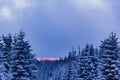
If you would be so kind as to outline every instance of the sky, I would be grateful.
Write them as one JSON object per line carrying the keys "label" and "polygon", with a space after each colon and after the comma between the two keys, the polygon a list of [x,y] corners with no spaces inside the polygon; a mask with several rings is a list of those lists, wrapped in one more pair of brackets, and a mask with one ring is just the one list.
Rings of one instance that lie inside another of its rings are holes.
{"label": "sky", "polygon": [[83,48],[87,43],[90,44],[94,44],[94,48],[99,47],[100,43],[100,41],[105,39],[109,34],[112,31],[116,32],[118,37],[120,38],[120,8],[120,1],[118,0],[0,0],[0,34],[5,34],[6,36],[9,32],[13,34],[18,33],[20,29],[24,29],[26,33],[26,40],[29,40],[30,44],[32,45],[33,53],[35,53],[37,57],[62,57],[68,55],[68,53],[71,49],[73,46],[77,51],[80,44],[81,48]]}

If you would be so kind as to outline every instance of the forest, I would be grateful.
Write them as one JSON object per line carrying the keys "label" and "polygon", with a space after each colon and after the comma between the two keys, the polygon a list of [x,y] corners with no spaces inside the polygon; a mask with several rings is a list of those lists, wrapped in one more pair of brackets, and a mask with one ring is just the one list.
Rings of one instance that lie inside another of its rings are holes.
{"label": "forest", "polygon": [[60,60],[52,61],[37,61],[35,58],[35,54],[32,53],[31,45],[30,45],[29,41],[25,40],[25,33],[22,29],[19,33],[13,36],[10,34],[6,35],[2,35],[0,41],[0,80],[120,80],[120,47],[118,39],[115,32],[111,32],[107,39],[102,40],[99,48],[94,48],[94,45],[92,44],[87,44],[86,43],[85,48],[81,49],[80,48],[79,46],[78,50],[71,49],[73,50],[68,53],[68,56],[63,57],[65,58],[60,58]]}

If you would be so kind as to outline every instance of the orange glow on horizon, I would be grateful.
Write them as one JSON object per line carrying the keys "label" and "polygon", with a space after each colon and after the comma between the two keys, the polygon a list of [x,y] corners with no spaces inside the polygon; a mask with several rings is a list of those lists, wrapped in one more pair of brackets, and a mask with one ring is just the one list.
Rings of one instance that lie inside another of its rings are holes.
{"label": "orange glow on horizon", "polygon": [[41,61],[52,61],[59,60],[59,58],[36,58],[36,60]]}

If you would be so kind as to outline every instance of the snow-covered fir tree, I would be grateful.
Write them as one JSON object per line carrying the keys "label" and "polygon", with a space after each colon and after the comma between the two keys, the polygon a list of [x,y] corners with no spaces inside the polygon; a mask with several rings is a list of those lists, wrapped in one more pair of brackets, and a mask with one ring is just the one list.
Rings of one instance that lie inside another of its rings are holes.
{"label": "snow-covered fir tree", "polygon": [[120,51],[118,39],[116,36],[116,35],[117,34],[112,32],[108,38],[103,41],[102,42],[100,48],[100,58],[99,63],[100,61],[99,66],[100,66],[99,69],[100,67],[99,71],[99,75],[101,76],[97,76],[100,78],[98,79],[107,80],[119,80],[120,78],[119,74],[119,70],[120,70],[118,66],[120,64],[119,61],[119,49]]}
{"label": "snow-covered fir tree", "polygon": [[89,71],[89,80],[96,80],[97,79],[97,75],[98,69],[97,71],[98,65],[98,60],[97,49],[95,50],[93,46],[94,45],[90,45],[89,54],[89,68],[90,66]]}
{"label": "snow-covered fir tree", "polygon": [[71,52],[69,52],[69,57],[68,55],[69,60],[68,63],[68,67],[67,80],[76,80],[77,73],[76,66],[77,68],[76,63],[77,65],[76,60],[76,50],[75,52],[73,48]]}
{"label": "snow-covered fir tree", "polygon": [[95,79],[97,72],[97,59],[95,55],[94,49],[92,45],[91,46],[87,44],[85,48],[86,49],[83,49],[80,55],[80,61],[78,62],[79,66],[78,68],[80,68],[77,70],[81,72],[78,72],[78,76],[77,80],[82,80],[80,79],[85,80],[97,80]]}
{"label": "snow-covered fir tree", "polygon": [[3,46],[2,37],[0,35],[0,51],[3,52]]}
{"label": "snow-covered fir tree", "polygon": [[80,68],[79,72],[80,70],[79,78],[84,80],[88,78],[89,74],[88,73],[88,65],[89,67],[88,62],[88,60],[89,56],[88,58],[89,52],[89,45],[86,45],[85,49],[83,50],[82,51],[80,57],[80,63],[79,64]]}
{"label": "snow-covered fir tree", "polygon": [[4,62],[3,49],[3,45],[1,37],[0,38],[0,80],[4,80],[5,78],[5,69]]}
{"label": "snow-covered fir tree", "polygon": [[33,62],[34,58],[34,56],[31,52],[32,50],[30,49],[31,47],[29,43],[27,43],[29,42],[24,40],[25,34],[25,32],[21,31],[20,31],[18,35],[14,37],[14,40],[13,51],[12,51],[14,56],[13,59],[14,59],[14,63],[12,64],[12,68],[13,78],[10,80],[38,80],[37,72],[37,68]]}
{"label": "snow-covered fir tree", "polygon": [[4,68],[5,72],[4,70],[4,77],[5,75],[4,79],[7,80],[11,80],[11,76],[12,78],[11,74],[12,75],[10,71],[11,67],[11,60],[12,56],[11,58],[12,54],[11,56],[12,43],[12,37],[10,33],[8,36],[3,36],[5,35],[2,36],[3,42],[3,51],[2,49],[3,54],[3,58],[4,62],[3,60]]}

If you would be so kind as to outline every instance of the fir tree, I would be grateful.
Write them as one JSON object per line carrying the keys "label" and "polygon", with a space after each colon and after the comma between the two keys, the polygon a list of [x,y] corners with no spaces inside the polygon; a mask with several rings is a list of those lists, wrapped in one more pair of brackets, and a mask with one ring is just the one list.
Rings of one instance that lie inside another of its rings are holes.
{"label": "fir tree", "polygon": [[119,61],[118,62],[119,58],[118,60],[119,52],[119,44],[118,46],[119,42],[118,44],[118,38],[117,38],[115,33],[111,33],[109,37],[103,41],[102,42],[101,46],[100,47],[100,68],[101,74],[100,78],[103,80],[119,80],[120,79],[119,76],[119,67],[118,69]]}
{"label": "fir tree", "polygon": [[[79,72],[80,70],[79,74],[80,72],[79,77],[79,78],[84,80],[87,79],[88,75],[88,70],[87,72],[88,64],[88,57],[89,49],[89,45],[86,45],[85,49],[82,50],[80,57],[80,63],[79,64],[80,68]],[[84,64],[83,65],[83,63],[84,63]]]}
{"label": "fir tree", "polygon": [[68,71],[67,80],[76,80],[77,73],[76,70],[76,61],[72,61],[68,63]]}
{"label": "fir tree", "polygon": [[94,50],[93,45],[91,45],[91,46],[87,44],[85,48],[86,49],[83,49],[80,55],[80,60],[78,64],[79,64],[79,68],[78,66],[79,69],[77,70],[81,72],[78,72],[78,76],[79,75],[77,79],[80,80],[78,79],[89,80],[95,80],[95,79],[97,72],[97,61]]}
{"label": "fir tree", "polygon": [[73,52],[69,52],[69,56],[68,59],[69,57],[68,66],[68,71],[67,80],[76,80],[76,74],[77,76],[76,67],[76,50],[75,52],[73,48],[72,51]]}
{"label": "fir tree", "polygon": [[3,45],[1,37],[0,38],[0,80],[3,80],[5,77],[5,69],[4,62],[3,49]]}
{"label": "fir tree", "polygon": [[34,58],[34,55],[30,52],[33,50],[30,49],[31,47],[28,42],[29,41],[24,41],[25,33],[23,31],[19,31],[21,32],[15,37],[14,38],[14,45],[13,49],[14,57],[14,62],[12,68],[13,76],[12,80],[37,80],[37,68],[34,64],[33,62]]}
{"label": "fir tree", "polygon": [[2,37],[0,35],[0,51],[3,51],[3,46]]}
{"label": "fir tree", "polygon": [[3,48],[2,53],[3,51],[3,56],[4,64],[3,62],[4,66],[5,70],[4,68],[5,72],[4,70],[4,75],[5,77],[6,75],[5,80],[11,80],[11,76],[12,78],[11,74],[12,75],[10,71],[11,67],[11,60],[12,56],[11,58],[12,54],[11,56],[12,44],[12,37],[10,33],[8,36],[3,36],[5,35],[2,36],[3,42]]}
{"label": "fir tree", "polygon": [[88,75],[89,79],[90,80],[96,80],[97,76],[97,75],[98,70],[97,72],[98,65],[98,61],[97,50],[96,52],[93,46],[94,45],[90,45],[89,56],[89,77]]}

